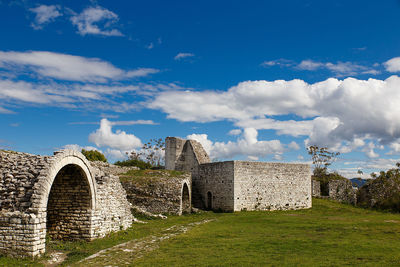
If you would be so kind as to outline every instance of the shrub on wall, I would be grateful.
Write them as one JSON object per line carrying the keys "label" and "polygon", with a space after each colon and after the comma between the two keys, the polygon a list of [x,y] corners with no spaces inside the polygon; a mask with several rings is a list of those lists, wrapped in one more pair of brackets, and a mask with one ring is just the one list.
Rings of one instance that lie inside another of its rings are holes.
{"label": "shrub on wall", "polygon": [[93,161],[98,161],[107,162],[107,160],[105,156],[100,152],[95,150],[88,150],[82,149],[81,153],[88,159],[86,160]]}

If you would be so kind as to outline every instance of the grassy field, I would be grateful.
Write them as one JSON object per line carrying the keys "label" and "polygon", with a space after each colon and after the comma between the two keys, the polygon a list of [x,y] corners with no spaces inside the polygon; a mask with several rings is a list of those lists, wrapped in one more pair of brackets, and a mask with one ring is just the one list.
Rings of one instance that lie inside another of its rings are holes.
{"label": "grassy field", "polygon": [[[65,264],[72,266],[98,266],[112,261],[114,266],[121,266],[128,263],[137,266],[196,266],[200,265],[207,266],[252,266],[355,266],[400,266],[400,215],[360,209],[326,200],[313,199],[313,209],[294,211],[218,213],[209,212],[178,217],[171,217],[166,220],[151,220],[146,224],[136,224],[130,229],[89,243],[81,242],[52,242],[50,249],[64,251],[69,255]],[[159,236],[161,241],[151,243],[154,248],[136,253],[130,249],[123,251],[111,251],[100,261],[88,261],[77,264],[78,261],[102,249],[131,240],[145,240],[150,236]],[[172,226],[182,226],[186,231],[166,239],[162,236]],[[25,264],[39,265],[39,262],[19,261],[3,257],[0,261],[0,265]],[[211,219],[211,221],[196,225],[192,223]]]}

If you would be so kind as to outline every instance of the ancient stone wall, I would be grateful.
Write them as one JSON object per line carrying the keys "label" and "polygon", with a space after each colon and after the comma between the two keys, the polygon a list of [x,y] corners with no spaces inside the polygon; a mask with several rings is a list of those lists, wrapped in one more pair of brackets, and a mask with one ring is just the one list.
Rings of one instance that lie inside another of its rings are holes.
{"label": "ancient stone wall", "polygon": [[183,147],[186,142],[186,140],[180,138],[174,137],[167,137],[165,141],[165,148],[166,146],[165,153],[165,168],[168,170],[175,170],[175,164],[182,152]]}
{"label": "ancient stone wall", "polygon": [[234,161],[228,161],[226,162],[219,162],[213,163],[201,164],[199,170],[199,177],[196,184],[198,192],[201,197],[201,201],[203,202],[206,209],[218,210],[232,212],[230,211],[234,211]]}
{"label": "ancient stone wall", "polygon": [[175,214],[179,215],[183,213],[190,212],[191,208],[191,194],[192,196],[191,187],[191,173],[185,173],[175,177],[168,176],[152,178],[121,181],[122,185],[126,191],[129,202],[134,206],[138,207],[143,210],[156,214]]}
{"label": "ancient stone wall", "polygon": [[319,181],[312,179],[312,196],[315,197],[320,197],[321,195],[321,185],[320,181]]}
{"label": "ancient stone wall", "polygon": [[8,151],[0,151],[0,253],[16,256],[36,256],[45,252],[45,237],[48,232],[53,238],[72,239],[91,239],[103,235],[108,232],[128,227],[131,223],[130,205],[124,197],[125,192],[116,178],[106,181],[107,176],[99,170],[97,174],[93,174],[94,170],[86,159],[80,152],[69,150],[57,152],[52,156],[40,156]]}
{"label": "ancient stone wall", "polygon": [[234,161],[234,211],[245,210],[280,210],[295,209],[310,208],[312,204],[311,193],[311,173],[309,164],[296,164],[276,163],[256,162]]}
{"label": "ancient stone wall", "polygon": [[127,193],[121,184],[118,176],[96,169],[94,173],[96,179],[97,191],[97,207],[93,214],[92,237],[104,237],[107,233],[127,228],[131,226],[133,218],[131,211],[131,205],[127,199]]}
{"label": "ancient stone wall", "polygon": [[353,204],[356,204],[357,200],[356,190],[354,190],[352,184],[350,180],[344,179],[346,180],[333,180],[329,181],[329,198],[342,202]]}
{"label": "ancient stone wall", "polygon": [[166,149],[165,153],[166,169],[171,170],[177,170],[191,172],[192,174],[192,203],[194,207],[199,208],[204,208],[204,203],[202,195],[199,191],[202,182],[199,178],[199,165],[211,162],[210,158],[200,143],[194,140],[186,140],[174,137],[166,137]]}
{"label": "ancient stone wall", "polygon": [[139,170],[139,168],[138,167],[130,166],[120,166],[112,164],[105,162],[97,161],[93,161],[89,163],[91,164],[91,166],[100,170],[108,174],[117,176],[121,174],[123,174],[131,170]]}

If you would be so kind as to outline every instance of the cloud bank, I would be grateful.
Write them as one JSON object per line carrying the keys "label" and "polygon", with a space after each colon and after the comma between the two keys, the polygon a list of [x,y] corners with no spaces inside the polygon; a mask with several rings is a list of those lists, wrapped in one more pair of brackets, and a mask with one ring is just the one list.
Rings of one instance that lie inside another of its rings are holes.
{"label": "cloud bank", "polygon": [[[327,146],[343,153],[365,146],[368,140],[376,145],[381,144],[386,145],[400,140],[400,77],[392,76],[384,80],[371,79],[365,80],[350,78],[340,80],[333,78],[320,82],[309,84],[302,80],[250,81],[240,83],[224,92],[208,91],[199,92],[191,91],[172,91],[160,93],[148,106],[154,109],[159,109],[168,114],[168,118],[172,118],[181,121],[207,122],[227,120],[242,128],[267,129],[277,130],[277,134],[283,134],[293,136],[306,136],[306,144]],[[297,119],[276,119],[277,116],[296,115]],[[377,157],[370,144],[366,154],[371,157]]]}

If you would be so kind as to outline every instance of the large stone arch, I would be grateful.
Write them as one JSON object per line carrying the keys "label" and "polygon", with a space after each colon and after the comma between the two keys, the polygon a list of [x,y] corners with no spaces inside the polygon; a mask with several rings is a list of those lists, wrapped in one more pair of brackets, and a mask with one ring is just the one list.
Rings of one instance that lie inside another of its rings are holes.
{"label": "large stone arch", "polygon": [[110,232],[125,229],[131,225],[133,217],[130,211],[130,205],[126,198],[126,193],[119,181],[118,177],[94,167],[94,169],[81,152],[70,150],[55,152],[53,156],[41,156],[18,152],[0,150],[0,253],[16,256],[36,256],[45,253],[47,227],[51,230],[54,237],[65,239],[83,239],[90,240],[94,238],[103,236]]}
{"label": "large stone arch", "polygon": [[94,210],[96,207],[96,182],[89,163],[86,159],[84,155],[77,151],[71,150],[64,150],[60,152],[56,152],[52,160],[48,166],[40,172],[37,185],[35,185],[36,189],[32,197],[32,208],[35,213],[45,212],[47,208],[48,199],[52,186],[57,175],[61,169],[68,165],[74,165],[79,167],[84,173],[85,178],[87,181],[90,189],[91,201],[91,208]]}

